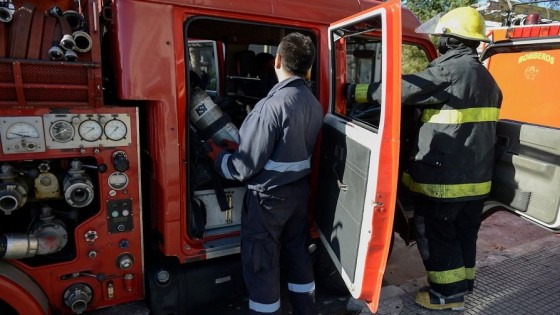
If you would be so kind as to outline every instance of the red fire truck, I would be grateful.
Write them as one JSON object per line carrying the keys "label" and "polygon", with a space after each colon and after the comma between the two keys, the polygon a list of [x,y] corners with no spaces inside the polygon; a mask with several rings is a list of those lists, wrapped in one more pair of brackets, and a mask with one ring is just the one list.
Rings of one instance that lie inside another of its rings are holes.
{"label": "red fire truck", "polygon": [[[0,315],[75,314],[144,299],[153,314],[184,314],[204,303],[239,292],[242,286],[239,258],[239,233],[244,184],[218,178],[205,155],[205,139],[226,135],[233,136],[246,115],[275,81],[266,74],[266,57],[274,54],[281,38],[294,30],[310,36],[319,51],[307,84],[325,109],[324,126],[313,159],[313,179],[310,215],[312,239],[326,249],[354,297],[366,300],[373,311],[377,310],[382,277],[395,225],[405,227],[410,214],[396,199],[401,135],[400,97],[401,56],[412,56],[422,65],[437,56],[429,37],[413,32],[419,21],[397,1],[352,0],[272,1],[181,0],[62,0],[38,1],[0,0]],[[380,107],[347,104],[341,90],[344,82],[365,83],[383,81],[383,101]]]}

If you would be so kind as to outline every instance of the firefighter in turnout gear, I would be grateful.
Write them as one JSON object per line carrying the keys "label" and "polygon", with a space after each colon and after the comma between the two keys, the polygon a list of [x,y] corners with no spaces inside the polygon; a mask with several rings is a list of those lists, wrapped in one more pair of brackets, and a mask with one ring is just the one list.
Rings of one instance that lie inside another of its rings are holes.
{"label": "firefighter in turnout gear", "polygon": [[[415,204],[415,226],[417,238],[417,245],[427,272],[429,287],[419,291],[416,297],[416,303],[426,308],[440,310],[460,310],[464,308],[464,295],[473,291],[475,275],[476,244],[484,200],[490,194],[494,155],[495,132],[502,98],[501,90],[485,67],[480,63],[476,49],[481,41],[490,42],[485,35],[485,25],[482,16],[473,8],[461,7],[444,14],[440,14],[419,26],[415,31],[438,36],[438,49],[440,56],[431,62],[425,70],[417,74],[403,75],[402,84],[402,106],[417,106],[421,111],[417,124],[418,130],[409,163],[402,177],[402,184],[417,196]],[[362,102],[381,102],[380,82],[368,85],[350,84],[345,89],[349,101]]]}
{"label": "firefighter in turnout gear", "polygon": [[280,314],[280,257],[282,256],[286,272],[290,300],[295,314],[317,314],[314,298],[315,285],[311,259],[308,249],[308,238],[307,211],[310,185],[308,176],[311,172],[311,157],[322,122],[323,114],[321,105],[306,84],[304,78],[308,76],[315,57],[315,48],[310,38],[300,33],[290,33],[279,44],[274,66],[279,81],[263,100],[258,102],[246,118],[239,131],[240,141],[238,149],[233,152],[223,150],[215,145],[213,152],[219,152],[215,157],[215,166],[222,177],[243,181],[247,184],[248,190],[244,200],[241,222],[241,255],[244,279],[249,295],[249,314]]}

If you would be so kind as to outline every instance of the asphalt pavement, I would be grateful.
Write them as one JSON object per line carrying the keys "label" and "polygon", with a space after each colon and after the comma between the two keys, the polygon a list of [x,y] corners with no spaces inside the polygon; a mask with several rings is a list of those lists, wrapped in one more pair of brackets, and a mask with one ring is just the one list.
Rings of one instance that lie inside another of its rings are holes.
{"label": "asphalt pavement", "polygon": [[[377,315],[437,314],[441,315],[462,314],[504,315],[517,314],[560,314],[560,236],[538,227],[508,212],[497,212],[483,222],[479,233],[477,259],[477,277],[474,293],[466,297],[466,311],[431,311],[422,308],[414,303],[414,297],[417,290],[426,285],[425,272],[415,245],[406,246],[402,240],[397,239],[385,272],[379,307]],[[316,292],[316,304],[321,315],[361,315],[372,314],[364,303],[346,295],[338,296],[330,294],[318,285]],[[247,297],[242,295],[239,299],[219,303],[191,313],[196,314],[236,315],[247,314]],[[125,313],[132,315],[148,315],[149,312],[142,303],[134,303],[130,305],[121,305],[107,310],[94,312],[95,315],[121,315]],[[293,314],[284,293],[282,308],[282,315]]]}

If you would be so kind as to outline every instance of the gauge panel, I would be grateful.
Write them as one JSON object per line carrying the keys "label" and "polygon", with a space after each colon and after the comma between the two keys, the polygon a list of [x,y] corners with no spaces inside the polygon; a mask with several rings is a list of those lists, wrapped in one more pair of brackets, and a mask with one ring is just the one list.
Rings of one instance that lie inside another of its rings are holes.
{"label": "gauge panel", "polygon": [[110,120],[105,124],[104,128],[104,132],[106,136],[109,140],[117,141],[123,139],[127,135],[128,129],[126,125],[123,121],[120,120],[115,118],[115,119]]}
{"label": "gauge panel", "polygon": [[43,115],[46,138],[45,140],[47,149],[71,149],[93,147],[108,147],[127,146],[131,145],[130,135],[128,133],[131,129],[130,116],[127,114],[118,114],[104,113],[102,114],[47,114]]}
{"label": "gauge panel", "polygon": [[43,127],[43,122],[40,116],[22,116],[18,117],[0,117],[0,137],[2,145],[3,154],[31,153],[38,152],[45,152],[46,148]]}
{"label": "gauge panel", "polygon": [[103,128],[99,122],[92,119],[88,119],[81,122],[78,128],[78,132],[82,140],[89,141],[87,142],[92,142],[100,140],[103,133]]}
{"label": "gauge panel", "polygon": [[63,143],[70,141],[74,139],[75,131],[74,126],[70,122],[63,120],[57,120],[51,124],[49,131],[51,137],[54,141]]}
{"label": "gauge panel", "polygon": [[125,173],[121,172],[115,172],[111,174],[110,174],[108,178],[108,184],[111,189],[116,190],[121,190],[127,187],[129,181],[128,177]]}

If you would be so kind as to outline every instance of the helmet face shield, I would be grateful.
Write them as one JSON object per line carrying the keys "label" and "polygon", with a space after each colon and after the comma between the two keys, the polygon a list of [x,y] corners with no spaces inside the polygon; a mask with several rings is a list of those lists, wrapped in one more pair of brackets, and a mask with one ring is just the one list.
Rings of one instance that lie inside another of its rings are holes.
{"label": "helmet face shield", "polygon": [[415,29],[416,34],[417,33],[426,34],[437,35],[441,35],[443,34],[442,30],[437,30],[436,32],[436,28],[439,23],[441,18],[445,13],[441,12],[423,23]]}

